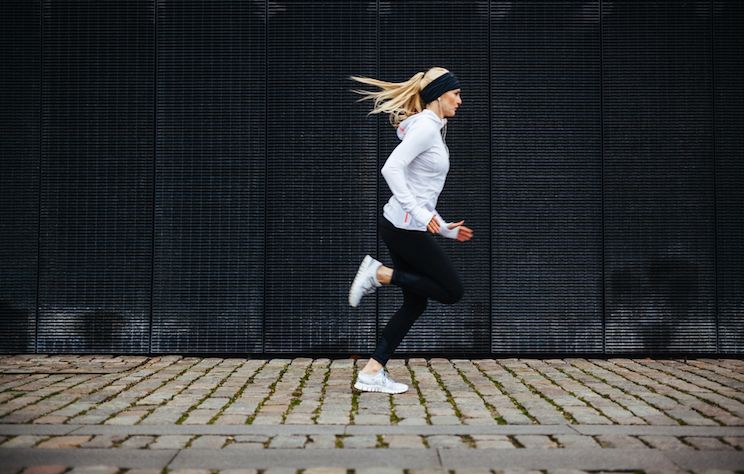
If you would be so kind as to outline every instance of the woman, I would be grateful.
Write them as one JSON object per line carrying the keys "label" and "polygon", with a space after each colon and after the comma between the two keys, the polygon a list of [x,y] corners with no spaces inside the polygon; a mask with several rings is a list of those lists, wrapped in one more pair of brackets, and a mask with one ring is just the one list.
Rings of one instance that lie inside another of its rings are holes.
{"label": "woman", "polygon": [[408,389],[408,385],[392,381],[384,367],[392,354],[416,320],[425,311],[428,297],[446,304],[454,304],[462,297],[464,289],[455,268],[430,233],[462,241],[472,239],[472,230],[463,225],[464,221],[446,223],[436,210],[437,199],[443,188],[449,167],[449,151],[444,141],[447,119],[453,117],[461,102],[459,80],[444,68],[434,67],[425,72],[419,72],[403,83],[392,83],[364,77],[350,76],[353,80],[381,87],[379,92],[352,90],[366,96],[359,100],[375,98],[375,107],[370,113],[386,112],[401,141],[388,158],[381,172],[393,194],[379,219],[379,232],[389,251],[394,267],[387,267],[369,255],[365,256],[352,283],[349,294],[349,304],[356,308],[363,296],[370,294],[383,285],[397,285],[403,290],[403,303],[387,324],[369,361],[359,373],[354,387],[360,390],[390,393],[402,393]]}

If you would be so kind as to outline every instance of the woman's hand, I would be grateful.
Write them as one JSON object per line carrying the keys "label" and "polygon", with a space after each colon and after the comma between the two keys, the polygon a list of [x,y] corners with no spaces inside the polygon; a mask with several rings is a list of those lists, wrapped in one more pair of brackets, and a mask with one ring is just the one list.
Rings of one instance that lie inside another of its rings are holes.
{"label": "woman's hand", "polygon": [[433,234],[439,234],[440,226],[436,218],[435,214],[430,221],[427,226],[427,229]]}
{"label": "woman's hand", "polygon": [[473,234],[473,230],[463,225],[464,220],[460,220],[462,221],[450,223],[448,226],[449,229],[453,229],[459,227],[457,238],[458,241],[466,241],[471,239]]}

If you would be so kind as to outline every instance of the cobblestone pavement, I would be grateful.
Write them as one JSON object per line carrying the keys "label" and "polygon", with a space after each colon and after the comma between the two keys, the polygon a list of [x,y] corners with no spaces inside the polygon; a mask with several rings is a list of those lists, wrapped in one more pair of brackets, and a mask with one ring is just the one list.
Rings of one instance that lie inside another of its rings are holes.
{"label": "cobblestone pavement", "polygon": [[457,359],[431,358],[390,359],[387,367],[392,377],[412,387],[401,395],[357,392],[351,385],[366,359],[291,358],[287,359],[203,358],[192,357],[0,355],[0,472],[33,474],[88,473],[94,474],[241,473],[414,473],[579,472],[744,472],[744,359]]}

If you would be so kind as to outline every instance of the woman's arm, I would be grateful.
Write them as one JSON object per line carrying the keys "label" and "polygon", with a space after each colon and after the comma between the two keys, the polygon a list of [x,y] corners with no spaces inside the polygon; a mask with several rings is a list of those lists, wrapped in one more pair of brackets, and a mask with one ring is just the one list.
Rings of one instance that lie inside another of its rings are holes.
{"label": "woman's arm", "polygon": [[382,174],[393,194],[400,203],[403,209],[411,215],[420,225],[425,226],[430,222],[435,213],[428,210],[418,202],[405,181],[404,168],[417,156],[431,147],[435,142],[437,132],[434,128],[421,123],[418,127],[408,131],[401,142],[391,153],[381,171]]}

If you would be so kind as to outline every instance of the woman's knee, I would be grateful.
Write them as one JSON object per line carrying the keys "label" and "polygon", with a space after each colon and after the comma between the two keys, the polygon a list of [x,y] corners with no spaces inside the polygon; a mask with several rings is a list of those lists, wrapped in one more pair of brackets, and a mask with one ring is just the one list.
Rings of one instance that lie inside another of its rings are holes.
{"label": "woman's knee", "polygon": [[404,294],[404,300],[403,305],[410,311],[419,314],[423,313],[427,307],[429,299],[412,293],[410,294]]}
{"label": "woman's knee", "polygon": [[456,303],[460,301],[464,295],[464,287],[462,283],[457,279],[447,286],[447,293],[446,297],[439,301],[445,304],[451,305]]}

